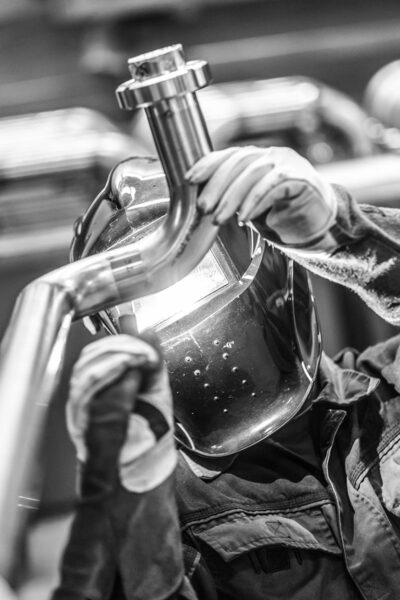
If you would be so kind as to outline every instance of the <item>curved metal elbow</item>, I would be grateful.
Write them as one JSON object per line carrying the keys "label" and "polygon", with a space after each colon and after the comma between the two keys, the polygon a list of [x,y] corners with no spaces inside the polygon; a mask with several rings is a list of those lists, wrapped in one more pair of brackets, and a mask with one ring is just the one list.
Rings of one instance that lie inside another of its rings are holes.
{"label": "curved metal elbow", "polygon": [[[72,304],[75,318],[80,318],[109,307],[164,289],[182,278],[198,264],[214,242],[218,229],[212,222],[210,216],[201,215],[196,206],[197,187],[188,185],[183,178],[179,186],[175,186],[168,192],[165,181],[165,174],[160,168],[159,162],[151,158],[134,158],[119,164],[111,173],[107,184],[90,209],[77,224],[75,237],[71,249],[73,263],[43,277],[43,280],[61,285],[67,290]],[[148,223],[153,205],[156,212],[156,226],[149,230]],[[165,198],[165,204],[159,201]],[[165,209],[160,212],[160,206]]]}

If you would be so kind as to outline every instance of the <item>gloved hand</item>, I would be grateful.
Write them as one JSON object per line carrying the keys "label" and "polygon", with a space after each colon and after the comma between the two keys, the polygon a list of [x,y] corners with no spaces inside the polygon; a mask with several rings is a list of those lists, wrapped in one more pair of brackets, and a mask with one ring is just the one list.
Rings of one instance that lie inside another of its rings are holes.
{"label": "gloved hand", "polygon": [[264,225],[278,235],[278,242],[288,246],[310,247],[321,240],[335,222],[337,210],[337,202],[334,191],[330,184],[321,177],[308,161],[289,148],[279,147],[260,148],[253,146],[247,147],[235,147],[210,153],[199,160],[187,173],[186,178],[192,184],[205,184],[198,198],[198,206],[205,214],[213,213],[216,224],[222,224],[237,212],[239,221],[243,222],[261,217]]}
{"label": "gloved hand", "polygon": [[[80,495],[61,567],[60,582],[51,600],[78,600],[113,597],[114,586],[120,581],[127,598],[135,597],[145,600],[161,596],[163,590],[168,595],[179,586],[183,571],[181,554],[174,551],[175,544],[179,549],[179,526],[175,501],[173,472],[176,462],[176,452],[173,437],[172,399],[166,368],[162,361],[160,352],[153,343],[130,335],[104,337],[84,349],[73,370],[67,409],[67,426],[82,465]],[[154,565],[166,565],[159,568],[155,577]]]}
{"label": "gloved hand", "polygon": [[[90,419],[91,404],[94,398],[112,386],[115,390],[115,395],[126,395],[131,404],[125,440],[119,453],[119,474],[122,485],[129,491],[140,493],[153,489],[171,474],[176,464],[176,455],[173,437],[172,397],[166,367],[162,361],[160,353],[153,345],[143,339],[122,334],[117,336],[109,336],[96,341],[84,348],[73,370],[67,407],[67,425],[70,436],[75,445],[80,462],[85,463],[87,456],[87,430]],[[109,408],[109,418],[112,419],[112,407]]]}

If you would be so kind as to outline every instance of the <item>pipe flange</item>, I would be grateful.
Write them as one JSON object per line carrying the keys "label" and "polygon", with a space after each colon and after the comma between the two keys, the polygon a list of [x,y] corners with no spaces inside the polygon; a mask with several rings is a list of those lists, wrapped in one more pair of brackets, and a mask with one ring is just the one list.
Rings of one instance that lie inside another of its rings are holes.
{"label": "pipe flange", "polygon": [[116,94],[119,105],[122,109],[131,110],[152,105],[160,101],[196,91],[208,85],[211,79],[211,73],[207,62],[199,60],[186,62],[183,53],[182,46],[178,44],[135,57],[128,61],[129,68],[133,76],[132,79],[120,85],[116,90]]}

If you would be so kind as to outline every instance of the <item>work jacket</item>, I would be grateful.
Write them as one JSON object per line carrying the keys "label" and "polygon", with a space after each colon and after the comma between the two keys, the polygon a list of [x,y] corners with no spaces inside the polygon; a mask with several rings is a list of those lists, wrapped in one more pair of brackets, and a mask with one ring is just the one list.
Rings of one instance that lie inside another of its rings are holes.
{"label": "work jacket", "polygon": [[[91,548],[87,535],[79,548],[91,553],[92,574],[85,578],[79,570],[70,570],[56,598],[105,600],[198,600],[335,599],[398,600],[400,593],[400,335],[358,355],[346,350],[335,362],[323,355],[311,409],[262,443],[227,459],[206,462],[179,450],[179,465],[174,475],[146,495],[131,494],[119,488],[99,510],[95,506],[97,543]],[[279,240],[271,240],[308,269],[352,288],[379,314],[393,324],[400,324],[400,211],[359,205],[338,187],[339,210],[335,227],[313,252],[300,248],[283,248]],[[96,501],[81,506],[76,528],[84,531]]]}
{"label": "work jacket", "polygon": [[[355,352],[345,351],[335,362],[323,354],[317,390],[310,411],[255,447],[227,460],[205,462],[181,452],[175,481],[176,497],[182,540],[178,547],[169,547],[168,560],[158,566],[158,587],[153,575],[147,593],[136,597],[141,599],[170,598],[234,600],[306,600],[310,598],[328,600],[399,600],[400,591],[400,340],[399,336],[369,349],[358,357]],[[283,248],[278,240],[274,240],[285,252],[310,270],[353,289],[379,314],[393,324],[400,324],[400,211],[372,206],[359,206],[342,188],[336,188],[339,204],[337,220],[328,240],[321,240],[320,249]],[[179,554],[184,565],[179,568]]]}
{"label": "work jacket", "polygon": [[[400,344],[400,336],[365,352],[354,362],[357,370],[342,368],[324,355],[321,367],[321,390],[314,402],[311,411],[265,442],[235,458],[230,466],[218,470],[182,456],[177,474],[178,504],[183,536],[187,576],[199,597],[224,600],[339,599],[394,600],[400,598],[400,418],[400,399],[395,389],[385,383],[383,372],[397,370],[400,384],[400,361],[396,354]],[[315,453],[296,454],[293,450],[293,439],[303,435],[314,439]],[[347,363],[356,356],[349,351],[344,354]],[[360,371],[374,373],[373,378]]]}

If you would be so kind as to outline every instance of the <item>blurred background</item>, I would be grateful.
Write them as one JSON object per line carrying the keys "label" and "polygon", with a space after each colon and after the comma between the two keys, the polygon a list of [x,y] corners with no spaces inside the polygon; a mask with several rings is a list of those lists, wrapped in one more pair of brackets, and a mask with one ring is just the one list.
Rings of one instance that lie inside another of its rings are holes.
{"label": "blurred background", "polygon": [[[337,0],[333,3],[313,0],[0,0],[0,337],[4,332],[18,292],[32,279],[67,262],[73,222],[83,212],[101,188],[112,166],[126,156],[155,152],[143,115],[118,110],[114,89],[129,77],[126,58],[170,44],[183,43],[187,58],[206,59],[211,65],[215,86],[198,93],[216,148],[246,143],[291,145],[313,162],[330,180],[346,185],[361,202],[400,207],[400,3],[396,0]],[[41,515],[57,514],[70,507],[74,497],[74,455],[64,428],[64,406],[70,370],[81,347],[92,339],[79,322],[72,327],[61,388],[49,412],[43,455],[45,478]],[[354,296],[313,277],[321,317],[326,351],[332,355],[345,345],[361,348],[395,331],[364,307]]]}

